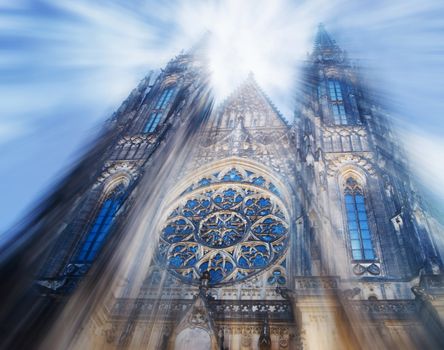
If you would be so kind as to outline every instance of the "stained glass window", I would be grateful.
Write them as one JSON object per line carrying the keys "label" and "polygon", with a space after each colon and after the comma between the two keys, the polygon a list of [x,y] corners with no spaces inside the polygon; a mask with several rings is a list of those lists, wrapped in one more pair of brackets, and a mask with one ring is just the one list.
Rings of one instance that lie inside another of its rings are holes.
{"label": "stained glass window", "polygon": [[91,228],[88,233],[84,242],[75,260],[76,262],[83,263],[91,263],[96,257],[103,245],[110,231],[118,210],[122,203],[124,195],[124,186],[119,186],[105,199],[97,215]]}
{"label": "stained glass window", "polygon": [[174,93],[175,87],[166,87],[162,92],[154,107],[152,112],[150,114],[146,124],[145,125],[143,131],[145,133],[149,133],[154,132],[163,116],[164,111],[170,102],[172,97]]}
{"label": "stained glass window", "polygon": [[159,123],[162,116],[162,112],[155,112],[151,113],[149,118],[147,122],[143,131],[145,133],[149,133],[154,132],[156,128]]}
{"label": "stained glass window", "polygon": [[334,123],[338,125],[347,125],[347,119],[342,94],[341,85],[339,81],[335,80],[329,80],[328,83],[329,93],[332,111],[333,113]]}
{"label": "stained glass window", "polygon": [[344,193],[348,228],[352,255],[353,260],[374,260],[375,258],[366,210],[365,199],[362,190],[353,178],[349,178],[346,183],[345,195]]}
{"label": "stained glass window", "polygon": [[[281,258],[286,248],[288,239],[288,218],[279,199],[269,190],[250,184],[235,183],[244,179],[244,175],[236,169],[232,169],[221,176],[227,183],[212,184],[210,188],[207,181],[203,181],[203,186],[182,197],[179,204],[170,214],[162,229],[158,252],[158,257],[169,269],[172,273],[185,281],[198,283],[201,275],[207,270],[210,274],[210,285],[240,281],[261,271]],[[250,174],[260,183],[265,179]]]}
{"label": "stained glass window", "polygon": [[206,186],[222,182],[240,182],[248,184],[252,184],[263,188],[269,190],[275,194],[280,197],[281,196],[278,189],[274,183],[266,179],[262,176],[258,175],[251,171],[246,170],[239,166],[235,168],[227,169],[223,171],[212,174],[209,174],[202,178],[197,182],[189,186],[182,194],[190,192],[199,187]]}
{"label": "stained glass window", "polygon": [[156,104],[155,109],[164,109],[168,104],[174,92],[174,88],[173,87],[169,87],[165,89],[164,89],[161,95]]}

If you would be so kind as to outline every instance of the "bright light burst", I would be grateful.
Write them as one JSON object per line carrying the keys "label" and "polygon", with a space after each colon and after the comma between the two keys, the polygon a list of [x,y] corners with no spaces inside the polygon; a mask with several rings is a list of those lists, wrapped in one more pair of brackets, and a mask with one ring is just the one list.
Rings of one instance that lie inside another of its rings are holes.
{"label": "bright light burst", "polygon": [[292,101],[292,92],[295,86],[295,75],[298,64],[312,48],[312,36],[320,20],[324,18],[331,6],[331,2],[320,0],[308,2],[252,0],[242,1],[231,0],[222,2],[206,3],[197,5],[186,2],[180,10],[178,19],[179,27],[178,32],[192,38],[196,37],[206,30],[212,34],[209,44],[209,62],[215,95],[219,98],[225,97],[252,72],[260,85],[279,99],[278,103],[285,108],[286,115],[291,118]]}
{"label": "bright light burst", "polygon": [[[5,186],[1,190],[5,199],[2,213],[11,220],[3,221],[0,230],[5,229],[45,186],[51,187],[50,179],[73,161],[68,157],[84,143],[85,132],[111,114],[148,70],[162,67],[174,55],[195,45],[207,30],[212,33],[208,54],[214,91],[219,100],[227,97],[252,71],[259,84],[275,103],[287,119],[292,120],[294,105],[294,92],[300,82],[297,75],[307,52],[311,51],[313,38],[318,23],[323,21],[341,46],[349,51],[352,59],[360,60],[363,67],[371,67],[381,79],[374,79],[374,74],[367,74],[381,94],[381,101],[389,101],[393,112],[398,112],[400,123],[408,122],[415,129],[423,129],[421,139],[439,139],[444,129],[442,118],[443,102],[442,65],[444,46],[443,2],[439,0],[348,1],[344,0],[237,0],[217,1],[182,0],[171,1],[139,0],[132,2],[117,0],[108,1],[0,0],[0,41],[1,45],[0,68],[0,145],[3,159],[0,168]],[[425,169],[423,181],[434,184],[435,192],[444,198],[443,181],[429,176],[440,172],[436,165],[425,163],[424,159],[438,159],[444,151],[437,143],[425,142],[421,157],[415,157],[415,167]],[[31,178],[22,171],[33,167],[35,175]],[[41,158],[50,159],[41,164]]]}

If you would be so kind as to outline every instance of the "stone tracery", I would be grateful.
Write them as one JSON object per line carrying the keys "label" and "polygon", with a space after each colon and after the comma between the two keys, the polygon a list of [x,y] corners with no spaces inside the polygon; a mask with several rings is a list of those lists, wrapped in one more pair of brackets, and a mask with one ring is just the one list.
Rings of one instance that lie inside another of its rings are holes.
{"label": "stone tracery", "polygon": [[161,231],[158,253],[159,260],[176,276],[188,282],[197,283],[203,272],[210,271],[210,284],[219,284],[244,280],[276,262],[283,256],[288,238],[288,217],[284,208],[276,194],[279,193],[273,183],[260,176],[241,169],[232,168],[214,177],[204,177],[183,193],[178,205],[170,214]]}

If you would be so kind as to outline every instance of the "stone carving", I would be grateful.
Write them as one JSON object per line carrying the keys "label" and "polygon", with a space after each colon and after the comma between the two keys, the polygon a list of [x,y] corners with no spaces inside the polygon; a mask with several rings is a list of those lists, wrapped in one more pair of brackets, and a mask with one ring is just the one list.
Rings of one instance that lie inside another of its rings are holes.
{"label": "stone carving", "polygon": [[411,289],[415,296],[419,299],[423,301],[432,301],[434,300],[434,296],[429,293],[428,292],[426,289],[420,286],[413,286]]}
{"label": "stone carving", "polygon": [[380,268],[377,263],[372,263],[367,265],[365,264],[358,263],[353,266],[353,270],[354,274],[358,275],[358,276],[362,275],[367,272],[372,275],[378,275],[381,273]]}
{"label": "stone carving", "polygon": [[[271,320],[277,319],[282,320],[292,320],[292,312],[290,303],[286,300],[253,301],[225,300],[216,300],[209,298],[208,302],[208,307],[216,319],[227,320],[254,320],[261,319],[266,312]],[[188,309],[194,301],[181,299],[158,301],[154,299],[117,299],[110,311],[110,315],[116,318],[129,317],[136,306],[138,310],[137,317],[143,319],[148,317],[153,314],[160,314],[173,319]],[[195,313],[190,320],[190,324],[197,324],[204,321],[204,313],[202,309],[197,308]]]}
{"label": "stone carving", "polygon": [[188,322],[193,326],[200,326],[205,325],[208,321],[207,314],[202,305],[199,307],[195,306],[192,311],[189,317]]}
{"label": "stone carving", "polygon": [[131,135],[125,136],[121,139],[119,140],[117,144],[120,145],[127,146],[138,145],[145,142],[146,143],[150,144],[154,143],[158,136],[155,134],[150,133],[152,134],[145,134]]}
{"label": "stone carving", "polygon": [[60,288],[64,286],[67,280],[66,276],[62,278],[58,279],[53,279],[37,280],[36,283],[41,286],[49,289],[53,291],[57,291]]}
{"label": "stone carving", "polygon": [[117,325],[113,323],[113,324],[108,325],[103,329],[102,334],[105,336],[107,343],[114,343],[117,338],[117,333],[118,329]]}
{"label": "stone carving", "polygon": [[416,302],[413,300],[357,300],[355,301],[349,301],[350,305],[358,312],[371,314],[373,317],[383,319],[399,319],[408,318],[416,315],[417,309]]}
{"label": "stone carving", "polygon": [[133,180],[137,179],[139,175],[139,171],[141,163],[137,161],[110,161],[105,163],[104,169],[102,173],[98,178],[93,187],[96,187],[103,183],[107,179],[115,174],[121,173],[125,173],[130,175],[131,179]]}
{"label": "stone carving", "polygon": [[334,177],[342,166],[349,164],[352,164],[360,167],[364,169],[371,175],[375,175],[375,171],[374,167],[372,163],[372,155],[368,153],[361,155],[354,154],[350,153],[338,156],[334,155],[331,155],[327,153],[325,157],[326,157],[327,167],[327,172],[329,176]]}

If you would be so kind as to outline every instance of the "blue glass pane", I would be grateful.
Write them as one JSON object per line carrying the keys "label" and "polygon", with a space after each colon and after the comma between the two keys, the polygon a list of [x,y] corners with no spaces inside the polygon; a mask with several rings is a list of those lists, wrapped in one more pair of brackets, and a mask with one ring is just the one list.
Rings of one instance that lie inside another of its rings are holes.
{"label": "blue glass pane", "polygon": [[158,125],[160,121],[162,115],[161,113],[157,113],[153,122],[149,130],[149,132],[154,132]]}
{"label": "blue glass pane", "polygon": [[86,262],[93,262],[93,260],[94,260],[96,256],[98,251],[96,250],[91,250],[86,259]]}
{"label": "blue glass pane", "polygon": [[177,255],[169,259],[169,264],[174,267],[181,267],[183,262],[183,259],[179,256]]}
{"label": "blue glass pane", "polygon": [[347,211],[353,211],[353,212],[355,211],[355,207],[353,203],[348,203],[347,205],[346,203],[346,207]]}
{"label": "blue glass pane", "polygon": [[237,272],[236,279],[236,280],[240,280],[246,277],[248,275],[246,274],[241,272]]}
{"label": "blue glass pane", "polygon": [[224,181],[241,181],[243,178],[241,174],[235,169],[233,168],[221,179]]}
{"label": "blue glass pane", "polygon": [[204,178],[200,180],[199,183],[200,186],[205,186],[211,184],[211,180],[206,178]]}
{"label": "blue glass pane", "polygon": [[350,222],[356,222],[356,216],[355,212],[347,212],[347,220]]}
{"label": "blue glass pane", "polygon": [[352,253],[353,259],[359,260],[363,258],[362,255],[362,254],[361,250],[352,250]]}
{"label": "blue glass pane", "polygon": [[359,220],[362,221],[367,221],[367,217],[365,212],[359,212],[358,215]]}
{"label": "blue glass pane", "polygon": [[337,116],[338,116],[340,115],[338,105],[333,105],[333,114]]}
{"label": "blue glass pane", "polygon": [[265,179],[262,177],[257,177],[253,179],[252,183],[256,185],[261,186],[265,183]]}
{"label": "blue glass pane", "polygon": [[265,266],[267,261],[266,261],[264,257],[259,255],[260,256],[256,256],[253,260],[253,266],[256,267],[256,268]]}
{"label": "blue glass pane", "polygon": [[363,221],[360,221],[360,224],[361,230],[367,230],[369,229],[368,224],[369,223],[365,220],[361,220]]}
{"label": "blue glass pane", "polygon": [[357,230],[350,230],[350,239],[355,240],[359,240],[360,238],[359,239],[359,234]]}
{"label": "blue glass pane", "polygon": [[351,246],[353,250],[356,249],[361,249],[360,241],[358,240],[356,240],[352,239],[351,242]]}
{"label": "blue glass pane", "polygon": [[190,267],[194,266],[195,265],[197,261],[196,257],[193,257],[187,261],[185,265],[185,266]]}
{"label": "blue glass pane", "polygon": [[270,201],[269,199],[261,198],[258,202],[259,206],[262,207],[266,207],[271,205]]}
{"label": "blue glass pane", "polygon": [[349,224],[348,224],[350,232],[352,230],[357,230],[358,228],[357,222],[355,221],[349,221]]}
{"label": "blue glass pane", "polygon": [[372,245],[371,240],[365,239],[363,241],[363,245],[364,249],[372,249]]}
{"label": "blue glass pane", "polygon": [[365,259],[373,260],[375,258],[374,255],[373,250],[364,250]]}
{"label": "blue glass pane", "polygon": [[364,197],[362,195],[359,194],[355,195],[356,204],[357,203],[364,203]]}
{"label": "blue glass pane", "polygon": [[247,261],[244,257],[240,257],[242,258],[239,258],[238,263],[239,266],[243,268],[248,268],[249,266]]}
{"label": "blue glass pane", "polygon": [[210,275],[210,282],[212,283],[216,283],[222,280],[224,276],[223,275],[221,270],[216,270],[212,269],[209,271]]}
{"label": "blue glass pane", "polygon": [[117,198],[109,198],[104,201],[93,225],[88,233],[86,238],[77,256],[76,260],[89,262],[93,261],[103,244],[109,232],[113,222],[114,217],[118,210],[121,200],[118,196]]}
{"label": "blue glass pane", "polygon": [[365,229],[361,229],[361,234],[363,239],[370,239],[370,233],[367,229],[363,230]]}
{"label": "blue glass pane", "polygon": [[357,205],[356,206],[358,211],[361,212],[365,212],[365,207],[364,203],[357,203]]}
{"label": "blue glass pane", "polygon": [[172,88],[168,88],[164,90],[159,98],[157,103],[155,107],[157,109],[161,109],[165,108],[169,101],[173,93],[173,89]]}
{"label": "blue glass pane", "polygon": [[187,200],[186,207],[192,209],[193,209],[199,204],[197,200],[189,200],[188,202]]}

